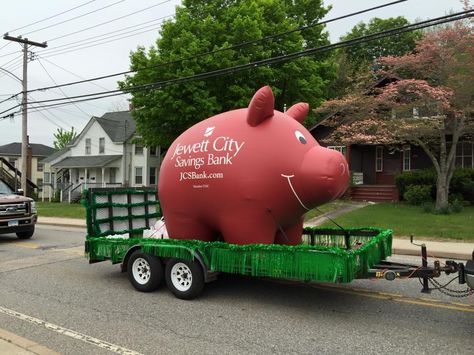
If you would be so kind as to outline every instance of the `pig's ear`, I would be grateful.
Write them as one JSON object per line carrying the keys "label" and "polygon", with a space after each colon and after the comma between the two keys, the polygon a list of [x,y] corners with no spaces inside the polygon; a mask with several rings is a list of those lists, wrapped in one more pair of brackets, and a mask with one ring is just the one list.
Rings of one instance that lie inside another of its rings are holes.
{"label": "pig's ear", "polygon": [[248,108],[247,121],[250,125],[254,127],[258,125],[267,119],[273,116],[274,112],[274,97],[271,89],[268,85],[258,90],[254,95],[250,103]]}
{"label": "pig's ear", "polygon": [[305,103],[297,103],[289,108],[286,112],[286,115],[288,115],[296,120],[302,124],[306,118],[307,115],[309,111],[309,104]]}

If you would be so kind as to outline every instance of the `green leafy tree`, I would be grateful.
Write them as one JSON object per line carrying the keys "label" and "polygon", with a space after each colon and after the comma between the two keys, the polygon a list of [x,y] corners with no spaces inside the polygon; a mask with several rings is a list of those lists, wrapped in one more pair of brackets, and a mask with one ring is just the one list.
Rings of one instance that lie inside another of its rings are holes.
{"label": "green leafy tree", "polygon": [[56,132],[54,135],[55,140],[53,144],[54,144],[54,149],[59,150],[60,150],[66,147],[71,141],[77,137],[77,133],[74,129],[74,127],[72,127],[70,131],[63,130],[62,128],[58,128]]}
{"label": "green leafy tree", "polygon": [[[184,0],[182,7],[177,7],[175,19],[164,24],[155,46],[149,49],[139,48],[131,54],[131,69],[138,71],[118,84],[125,90],[138,85],[186,77],[278,56],[329,43],[327,34],[321,26],[316,26],[304,31],[298,31],[276,38],[228,50],[222,50],[242,43],[290,30],[319,21],[328,11],[322,4],[322,0]],[[219,112],[246,106],[257,89],[268,84],[272,86],[276,99],[276,108],[282,110],[284,106],[303,100],[314,106],[319,105],[327,95],[327,84],[335,77],[335,69],[327,54],[316,57],[306,57],[287,62],[200,80],[196,80],[145,91],[132,91],[133,115],[137,123],[137,129],[145,144],[167,146],[182,132],[197,122]],[[202,55],[204,53],[217,50],[214,54]],[[151,66],[155,69],[139,70]]]}
{"label": "green leafy tree", "polygon": [[[337,97],[352,91],[361,87],[365,87],[374,80],[373,72],[376,67],[376,62],[377,58],[385,56],[400,56],[410,53],[414,50],[416,43],[421,37],[421,31],[413,31],[375,40],[340,49],[334,55],[334,60],[338,67],[338,76],[331,86],[332,92],[332,97]],[[403,17],[399,16],[394,18],[382,19],[377,17],[373,18],[367,23],[361,22],[354,26],[350,32],[340,38],[341,41],[350,40],[403,26],[408,25],[409,21]]]}

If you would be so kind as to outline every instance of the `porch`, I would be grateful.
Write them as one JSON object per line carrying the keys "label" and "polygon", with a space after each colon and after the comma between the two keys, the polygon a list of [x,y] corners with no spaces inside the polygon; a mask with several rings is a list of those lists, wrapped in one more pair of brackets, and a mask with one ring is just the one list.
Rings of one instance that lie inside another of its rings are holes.
{"label": "porch", "polygon": [[122,186],[121,171],[121,155],[110,155],[106,156],[96,156],[86,157],[82,156],[76,157],[69,157],[51,166],[56,169],[57,187],[60,192],[60,202],[77,202],[81,197],[83,190],[89,187],[115,187]]}
{"label": "porch", "polygon": [[399,201],[399,193],[397,187],[394,185],[357,185],[351,187],[349,191],[350,197],[353,201],[358,201],[387,202],[394,202]]}

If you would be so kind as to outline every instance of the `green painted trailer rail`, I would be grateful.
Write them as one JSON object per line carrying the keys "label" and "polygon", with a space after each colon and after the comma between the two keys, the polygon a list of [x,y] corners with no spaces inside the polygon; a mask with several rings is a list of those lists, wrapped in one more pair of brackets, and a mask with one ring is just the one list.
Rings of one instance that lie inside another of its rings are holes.
{"label": "green painted trailer rail", "polygon": [[[143,188],[139,189],[106,188],[85,190],[83,202],[87,211],[87,223],[88,233],[85,244],[85,251],[91,263],[108,260],[120,264],[131,248],[140,248],[143,253],[162,258],[178,258],[186,260],[198,259],[209,272],[221,272],[263,277],[269,277],[307,281],[330,282],[348,282],[366,275],[370,268],[391,255],[392,243],[392,231],[374,228],[334,229],[305,228],[301,244],[296,246],[256,244],[244,245],[234,245],[222,242],[206,242],[195,240],[158,239],[141,237],[144,229],[148,229],[161,215],[155,190]],[[128,238],[114,238],[113,235],[128,233]]]}

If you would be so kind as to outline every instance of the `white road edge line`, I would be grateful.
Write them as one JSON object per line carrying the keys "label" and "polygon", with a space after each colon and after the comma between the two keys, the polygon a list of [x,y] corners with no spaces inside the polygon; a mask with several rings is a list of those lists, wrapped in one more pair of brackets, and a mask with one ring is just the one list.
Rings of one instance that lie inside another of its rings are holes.
{"label": "white road edge line", "polygon": [[55,332],[87,343],[119,354],[130,355],[143,355],[137,352],[102,340],[77,332],[73,330],[62,327],[34,317],[29,316],[13,310],[0,306],[0,313],[14,317],[20,320],[29,322],[43,327],[47,329]]}

